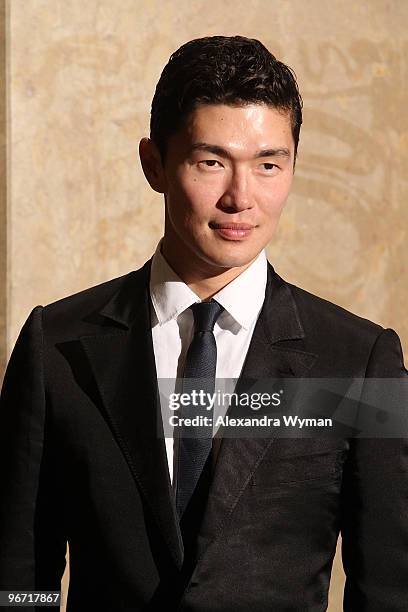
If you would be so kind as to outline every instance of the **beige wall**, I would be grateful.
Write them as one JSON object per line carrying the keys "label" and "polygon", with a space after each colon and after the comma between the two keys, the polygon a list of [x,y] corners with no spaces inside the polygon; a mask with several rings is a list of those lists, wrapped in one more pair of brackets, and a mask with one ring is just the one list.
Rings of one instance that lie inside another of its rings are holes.
{"label": "beige wall", "polygon": [[[137,157],[137,140],[147,133],[150,102],[161,68],[172,51],[188,39],[211,34],[241,34],[258,38],[297,72],[306,107],[294,188],[276,237],[268,253],[278,272],[291,281],[366,317],[397,330],[408,353],[407,276],[408,116],[406,98],[408,51],[408,3],[400,0],[372,0],[363,3],[350,0],[268,0],[194,0],[10,0],[9,5],[9,132],[8,277],[7,294],[3,285],[0,300],[7,296],[9,352],[21,325],[31,309],[139,266],[152,252],[162,231],[163,206],[160,198],[146,187]],[[337,568],[331,611],[340,610],[341,571]],[[5,215],[0,203],[0,254],[5,255]],[[0,350],[5,347],[1,337],[3,309],[0,302]]]}
{"label": "beige wall", "polygon": [[9,349],[13,344],[18,330],[34,304],[42,304],[137,267],[151,254],[162,231],[163,206],[160,197],[147,189],[137,157],[137,140],[148,131],[149,104],[162,66],[173,49],[192,37],[218,33],[257,36],[284,60],[296,69],[305,104],[305,120],[294,189],[279,231],[268,252],[278,271],[291,280],[381,324],[394,326],[408,344],[408,317],[404,310],[408,291],[406,258],[407,220],[408,115],[406,101],[408,3],[397,0],[344,1],[233,1],[197,0],[159,1],[145,0],[14,0],[10,1],[10,166],[11,170],[9,244]]}
{"label": "beige wall", "polygon": [[6,25],[5,3],[4,0],[0,0],[0,381],[1,381],[6,359],[7,319],[7,315],[6,311],[7,307],[7,153],[6,130],[7,121],[6,116],[7,109],[6,98]]}

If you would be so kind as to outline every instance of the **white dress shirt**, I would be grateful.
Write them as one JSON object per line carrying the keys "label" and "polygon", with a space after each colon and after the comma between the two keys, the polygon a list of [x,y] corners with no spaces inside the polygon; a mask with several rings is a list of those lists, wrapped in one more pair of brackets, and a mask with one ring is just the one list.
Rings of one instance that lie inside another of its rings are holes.
{"label": "white dress shirt", "polygon": [[[174,392],[175,378],[182,378],[186,353],[193,336],[194,319],[189,306],[201,300],[179,277],[169,265],[162,254],[160,242],[153,256],[150,281],[150,294],[153,307],[151,324],[157,376],[160,384],[160,379],[172,379],[170,392]],[[225,308],[214,325],[214,333],[217,349],[216,379],[238,379],[245,360],[256,322],[264,301],[267,277],[267,259],[263,250],[248,268],[212,297]],[[165,438],[170,479],[173,484],[173,464],[177,450],[174,446],[173,436]],[[165,383],[167,391],[169,381]]]}

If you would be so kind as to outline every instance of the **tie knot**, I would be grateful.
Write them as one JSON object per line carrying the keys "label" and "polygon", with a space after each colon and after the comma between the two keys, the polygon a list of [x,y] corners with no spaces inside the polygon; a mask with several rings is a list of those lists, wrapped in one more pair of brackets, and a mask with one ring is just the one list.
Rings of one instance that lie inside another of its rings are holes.
{"label": "tie knot", "polygon": [[212,332],[216,321],[221,313],[224,309],[217,301],[213,300],[209,302],[196,303],[190,306],[194,317],[194,332]]}

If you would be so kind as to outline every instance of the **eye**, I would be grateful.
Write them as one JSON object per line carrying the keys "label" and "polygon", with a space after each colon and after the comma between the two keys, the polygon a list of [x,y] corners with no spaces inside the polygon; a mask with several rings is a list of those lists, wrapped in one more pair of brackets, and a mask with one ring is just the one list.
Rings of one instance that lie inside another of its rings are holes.
{"label": "eye", "polygon": [[211,159],[207,159],[209,160],[203,160],[199,162],[198,161],[199,167],[200,166],[206,169],[210,169],[214,168],[214,169],[222,167],[222,164],[217,160]]}
{"label": "eye", "polygon": [[270,172],[276,168],[278,168],[278,166],[277,165],[270,162],[265,162],[261,164],[261,168],[266,171]]}

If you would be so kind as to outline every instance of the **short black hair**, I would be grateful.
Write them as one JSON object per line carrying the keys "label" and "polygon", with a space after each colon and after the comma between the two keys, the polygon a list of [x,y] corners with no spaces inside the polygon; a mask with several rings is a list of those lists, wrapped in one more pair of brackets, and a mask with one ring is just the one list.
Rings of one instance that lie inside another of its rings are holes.
{"label": "short black hair", "polygon": [[260,41],[240,36],[213,36],[193,40],[186,43],[173,53],[163,71],[157,84],[151,107],[150,137],[158,147],[163,161],[166,157],[167,143],[170,136],[179,130],[190,113],[200,105],[215,104],[224,104],[232,106],[242,106],[255,103],[264,104],[289,113],[296,156],[302,119],[302,100],[293,70],[278,60]]}

